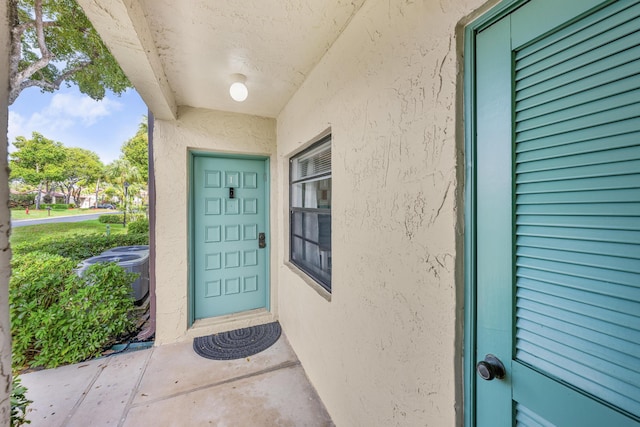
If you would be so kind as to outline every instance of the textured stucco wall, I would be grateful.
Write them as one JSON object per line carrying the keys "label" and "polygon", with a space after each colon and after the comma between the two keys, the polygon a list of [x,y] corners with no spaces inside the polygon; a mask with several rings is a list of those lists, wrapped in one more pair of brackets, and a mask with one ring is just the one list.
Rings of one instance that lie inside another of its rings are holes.
{"label": "textured stucco wall", "polygon": [[10,214],[8,207],[9,196],[8,181],[7,150],[8,96],[9,79],[8,75],[9,51],[9,29],[7,13],[7,2],[0,2],[0,425],[5,426],[9,425],[10,414],[11,352],[8,293],[10,270],[10,259],[11,253],[9,248]]}
{"label": "textured stucco wall", "polygon": [[[156,202],[156,285],[157,307],[156,345],[188,339],[188,248],[188,202],[189,150],[258,155],[270,157],[272,170],[272,188],[278,188],[275,172],[276,132],[274,119],[223,112],[182,107],[177,121],[156,120],[154,128],[154,157],[157,195]],[[198,329],[198,334],[204,335],[216,331],[212,325]],[[274,219],[271,225],[272,234],[277,230]],[[271,218],[276,218],[273,201]],[[272,240],[272,252],[278,247]],[[272,302],[275,297],[275,291],[272,295]]]}
{"label": "textured stucco wall", "polygon": [[[456,25],[484,1],[396,1],[368,0],[278,117],[278,148],[279,170],[285,191],[280,196],[280,223],[279,312],[280,320],[307,373],[338,426],[452,426],[461,421],[460,408],[461,297],[462,225],[459,221],[463,188],[460,168],[462,139],[459,118],[456,113],[461,66]],[[332,243],[333,276],[331,301],[325,300],[283,263],[289,258],[286,234],[288,227],[286,182],[288,178],[287,158],[302,145],[330,126],[333,134]]]}

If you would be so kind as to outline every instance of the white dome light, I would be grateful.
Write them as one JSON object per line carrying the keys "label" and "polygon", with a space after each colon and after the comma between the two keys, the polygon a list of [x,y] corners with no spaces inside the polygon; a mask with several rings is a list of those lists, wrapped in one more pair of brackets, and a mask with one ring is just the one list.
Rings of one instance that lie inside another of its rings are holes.
{"label": "white dome light", "polygon": [[246,81],[246,75],[238,74],[233,75],[234,81],[229,88],[229,92],[232,99],[238,102],[242,102],[246,100],[248,96],[248,91],[247,87],[244,82]]}

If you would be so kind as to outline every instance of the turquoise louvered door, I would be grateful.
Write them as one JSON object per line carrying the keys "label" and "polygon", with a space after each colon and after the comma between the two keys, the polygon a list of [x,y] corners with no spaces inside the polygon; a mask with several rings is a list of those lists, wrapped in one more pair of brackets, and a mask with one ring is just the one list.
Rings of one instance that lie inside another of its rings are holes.
{"label": "turquoise louvered door", "polygon": [[195,156],[193,167],[193,263],[194,267],[193,282],[194,318],[199,319],[218,316],[266,307],[268,295],[267,263],[269,258],[266,245],[260,245],[260,234],[267,232],[267,204],[264,160],[224,158],[203,156]]}
{"label": "turquoise louvered door", "polygon": [[506,377],[489,381],[475,377],[477,426],[640,426],[640,1],[621,1],[598,4],[593,1],[555,2],[541,0],[530,2],[476,36],[477,128],[476,211],[477,229],[477,362],[492,353],[505,364]]}

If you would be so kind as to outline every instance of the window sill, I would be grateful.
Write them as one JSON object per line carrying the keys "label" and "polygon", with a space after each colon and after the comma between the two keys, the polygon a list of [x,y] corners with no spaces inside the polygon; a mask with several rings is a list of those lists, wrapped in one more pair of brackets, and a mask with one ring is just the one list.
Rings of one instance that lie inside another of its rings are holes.
{"label": "window sill", "polygon": [[333,295],[329,292],[314,280],[292,263],[288,261],[285,261],[285,265],[294,273],[304,281],[314,290],[322,297],[330,303]]}

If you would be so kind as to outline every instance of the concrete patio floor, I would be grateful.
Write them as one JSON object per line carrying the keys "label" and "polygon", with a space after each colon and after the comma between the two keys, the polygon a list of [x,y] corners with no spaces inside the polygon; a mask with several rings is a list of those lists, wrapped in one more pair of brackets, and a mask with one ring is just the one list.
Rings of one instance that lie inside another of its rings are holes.
{"label": "concrete patio floor", "polygon": [[247,359],[228,361],[215,361],[200,357],[192,350],[192,342],[188,342],[129,352],[67,366],[20,375],[23,383],[28,389],[27,397],[34,402],[28,417],[32,427],[47,426],[77,426],[81,427],[116,426],[218,426],[222,427],[271,426],[297,427],[333,426],[331,419],[307,378],[297,358],[283,334],[272,347]]}

